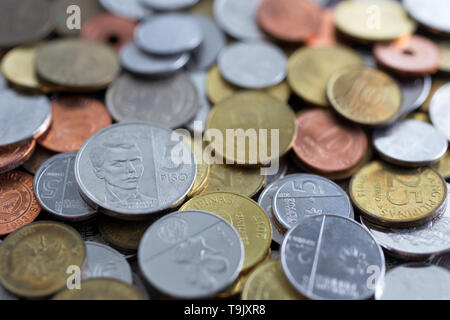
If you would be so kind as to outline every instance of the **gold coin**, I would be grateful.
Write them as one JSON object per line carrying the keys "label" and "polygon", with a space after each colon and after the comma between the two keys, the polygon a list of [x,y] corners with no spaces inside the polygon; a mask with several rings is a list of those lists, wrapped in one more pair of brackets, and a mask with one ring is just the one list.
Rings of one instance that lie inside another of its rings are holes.
{"label": "gold coin", "polygon": [[379,161],[375,161],[367,165],[354,175],[350,183],[350,195],[354,204],[361,210],[361,214],[369,221],[380,226],[407,228],[421,225],[435,218],[445,206],[447,191],[446,183],[436,171],[428,167],[409,169],[405,169],[391,166]]}
{"label": "gold coin", "polygon": [[145,297],[138,288],[134,286],[116,279],[102,278],[92,278],[94,279],[83,280],[80,284],[80,289],[73,289],[75,290],[66,289],[53,297],[53,300],[145,300]]}
{"label": "gold coin", "polygon": [[[225,159],[227,164],[231,163],[239,165],[261,165],[270,163],[273,159],[278,159],[288,152],[292,146],[296,135],[296,120],[295,113],[283,102],[264,93],[249,91],[239,93],[215,106],[210,113],[206,125],[206,139],[212,141],[210,146],[215,150],[216,156]],[[214,135],[220,133],[219,138]]]}
{"label": "gold coin", "polygon": [[242,272],[250,269],[259,263],[266,255],[272,240],[272,231],[270,222],[264,210],[255,202],[249,198],[238,194],[221,192],[222,193],[215,193],[198,196],[192,199],[182,206],[180,210],[200,210],[210,212],[218,215],[230,222],[236,229],[240,235],[244,245],[245,254]]}
{"label": "gold coin", "polygon": [[[207,95],[209,99],[213,104],[217,104],[231,97],[240,91],[245,90],[229,83],[221,76],[218,66],[213,66],[208,73],[207,78],[206,87]],[[289,85],[284,81],[279,84],[275,86],[264,89],[253,91],[260,92],[264,92],[268,94],[273,97],[280,99],[284,102],[288,102],[291,92]]]}
{"label": "gold coin", "polygon": [[[193,186],[191,190],[187,196],[192,197],[199,194],[206,189],[209,183],[210,179],[210,167],[207,162],[203,160],[203,152],[204,148],[203,147],[202,142],[196,142],[191,138],[185,138],[185,140],[189,145],[193,151],[197,167],[196,175]],[[198,145],[194,145],[195,142]]]}
{"label": "gold coin", "polygon": [[363,41],[387,41],[394,40],[405,35],[414,33],[417,27],[416,22],[410,18],[400,2],[389,0],[372,0],[360,1],[352,0],[350,1],[342,1],[334,8],[335,23],[338,30],[344,34],[356,40]]}
{"label": "gold coin", "polygon": [[65,39],[51,41],[39,47],[36,56],[36,71],[38,76],[51,83],[62,86],[68,90],[81,91],[94,91],[102,89],[108,86],[115,78],[119,71],[119,61],[116,53],[109,47],[100,43],[85,40],[73,39]]}
{"label": "gold coin", "polygon": [[21,297],[33,298],[46,297],[60,290],[66,286],[68,276],[66,272],[69,266],[75,266],[82,267],[86,256],[86,248],[83,240],[77,231],[66,225],[54,222],[34,222],[23,227],[8,236],[0,247],[0,284],[9,291]]}
{"label": "gold coin", "polygon": [[289,58],[288,67],[288,75],[287,80],[293,91],[305,101],[314,105],[325,107],[330,106],[326,92],[328,81],[332,74],[339,70],[352,65],[364,65],[364,62],[360,56],[352,50],[339,46],[330,46],[314,48],[307,47],[299,49]]}
{"label": "gold coin", "polygon": [[439,69],[441,71],[450,73],[450,42],[448,39],[447,41],[443,41],[438,43],[438,46],[440,50],[441,54],[441,61]]}
{"label": "gold coin", "polygon": [[450,78],[438,78],[434,77],[432,80],[432,84],[429,95],[428,96],[423,105],[421,106],[420,111],[428,113],[430,108],[430,104],[432,99],[434,95],[441,87],[450,82]]}
{"label": "gold coin", "polygon": [[409,114],[407,118],[410,119],[412,119],[428,123],[431,123],[431,121],[428,114],[423,112],[416,112]]}
{"label": "gold coin", "polygon": [[378,70],[364,67],[349,67],[335,73],[330,79],[328,84],[327,93],[329,100],[336,111],[344,117],[354,122],[366,125],[382,125],[386,124],[399,112],[402,102],[402,92],[395,80],[383,72]]}
{"label": "gold coin", "polygon": [[433,168],[439,172],[444,178],[445,179],[450,179],[450,148],[440,160],[437,164],[433,165]]}

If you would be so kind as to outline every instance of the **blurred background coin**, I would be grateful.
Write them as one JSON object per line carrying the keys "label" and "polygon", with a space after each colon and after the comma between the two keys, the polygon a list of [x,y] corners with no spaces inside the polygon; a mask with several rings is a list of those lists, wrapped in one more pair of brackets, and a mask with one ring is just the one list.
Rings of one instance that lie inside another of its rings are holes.
{"label": "blurred background coin", "polygon": [[430,113],[430,118],[434,126],[447,137],[448,140],[450,140],[450,128],[449,124],[450,118],[450,83],[443,86],[434,94],[430,104],[429,115]]}
{"label": "blurred background coin", "polygon": [[443,0],[419,1],[421,0],[404,0],[403,5],[410,15],[422,25],[428,28],[432,31],[434,31],[446,33],[450,33],[450,21],[448,18],[448,12],[450,12],[450,2]]}
{"label": "blurred background coin", "polygon": [[174,10],[182,9],[188,7],[195,5],[199,0],[140,0],[143,4],[152,8],[159,11]]}
{"label": "blurred background coin", "polygon": [[125,1],[121,0],[99,0],[102,6],[109,12],[116,15],[131,19],[140,20],[148,17],[153,15],[153,10],[150,8],[142,4],[141,0],[129,0]]}

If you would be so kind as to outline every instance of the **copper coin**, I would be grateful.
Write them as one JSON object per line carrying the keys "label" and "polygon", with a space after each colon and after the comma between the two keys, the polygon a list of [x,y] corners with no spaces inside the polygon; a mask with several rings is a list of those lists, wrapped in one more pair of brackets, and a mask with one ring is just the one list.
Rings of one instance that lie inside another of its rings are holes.
{"label": "copper coin", "polygon": [[346,122],[336,116],[332,111],[325,109],[313,109],[304,112],[299,115],[296,122],[298,131],[293,150],[298,158],[309,167],[316,171],[327,173],[331,173],[349,170],[354,167],[363,159],[368,147],[368,141],[366,135],[360,126]]}
{"label": "copper coin", "polygon": [[37,200],[33,190],[33,176],[24,172],[16,171],[11,171],[0,175],[0,235],[6,235],[34,221],[42,209]]}
{"label": "copper coin", "polygon": [[406,76],[422,76],[437,72],[440,65],[441,57],[439,47],[432,41],[420,36],[412,35],[414,36],[406,36],[390,43],[379,43],[374,46],[374,55],[378,63],[382,66],[398,74]]}
{"label": "copper coin", "polygon": [[334,16],[332,10],[328,9],[324,9],[321,16],[321,20],[320,25],[316,34],[307,39],[306,44],[311,47],[328,46],[332,46],[337,44],[336,31],[334,20]]}
{"label": "copper coin", "polygon": [[81,35],[82,38],[103,43],[112,47],[118,52],[126,44],[133,41],[134,35],[134,30],[137,24],[136,21],[111,14],[100,14],[89,20],[83,25]]}
{"label": "copper coin", "polygon": [[27,140],[16,144],[0,147],[0,174],[6,172],[10,171],[18,167],[29,159],[35,150],[36,142],[35,140]]}
{"label": "copper coin", "polygon": [[48,132],[38,139],[38,143],[42,146],[52,151],[59,152],[75,152],[79,150],[85,141],[98,131],[110,125],[112,120],[104,105],[100,102],[94,99],[78,96],[67,96],[52,101],[52,111],[53,121]]}
{"label": "copper coin", "polygon": [[263,0],[258,11],[258,20],[259,24],[264,31],[270,35],[282,41],[291,42],[303,42],[313,35],[317,32],[321,23],[321,7],[311,0]]}

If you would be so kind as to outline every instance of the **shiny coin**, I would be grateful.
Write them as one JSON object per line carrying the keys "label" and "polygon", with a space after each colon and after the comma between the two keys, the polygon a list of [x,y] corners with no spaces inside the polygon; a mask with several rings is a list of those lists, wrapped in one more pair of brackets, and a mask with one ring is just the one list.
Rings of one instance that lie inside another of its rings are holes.
{"label": "shiny coin", "polygon": [[450,12],[450,3],[445,0],[432,0],[428,1],[412,0],[403,0],[403,4],[405,8],[411,16],[421,24],[435,31],[441,32],[450,33],[450,21],[448,18],[448,12]]}
{"label": "shiny coin", "polygon": [[450,118],[450,83],[441,87],[434,95],[431,101],[429,110],[430,118],[434,126],[446,136],[449,141],[450,139],[450,128],[449,124]]}
{"label": "shiny coin", "polygon": [[121,0],[99,0],[102,6],[108,11],[113,14],[131,19],[139,20],[150,16],[153,14],[153,10],[150,8],[142,4],[141,0],[129,0],[125,1]]}
{"label": "shiny coin", "polygon": [[239,234],[245,249],[245,256],[242,268],[243,272],[248,271],[262,261],[266,256],[271,244],[272,238],[272,234],[269,220],[263,209],[254,201],[244,196],[232,193],[220,192],[198,196],[192,199],[182,206],[180,210],[184,211],[195,210],[202,210],[214,213],[225,219],[235,227]]}
{"label": "shiny coin", "polygon": [[424,103],[430,92],[432,81],[431,76],[424,76],[426,77],[406,78],[398,78],[397,80],[399,84],[402,91],[402,96],[403,96],[401,109],[397,115],[393,120],[403,117],[412,112],[416,110]]}
{"label": "shiny coin", "polygon": [[34,190],[38,200],[44,209],[58,219],[69,221],[77,221],[86,220],[95,215],[96,210],[88,205],[82,198],[78,191],[78,187],[75,180],[74,171],[74,164],[77,153],[63,153],[54,156],[48,160],[40,167],[35,176],[34,183]]}
{"label": "shiny coin", "polygon": [[188,129],[194,132],[203,132],[205,129],[207,119],[211,110],[211,106],[208,100],[206,93],[206,81],[207,77],[205,72],[199,71],[195,72],[190,72],[189,75],[190,78],[197,90],[198,101],[199,107],[198,111],[191,122],[186,125]]}
{"label": "shiny coin", "polygon": [[187,7],[192,6],[198,2],[200,0],[140,0],[142,3],[156,10],[162,11],[171,10],[175,10],[182,9]]}
{"label": "shiny coin", "polygon": [[8,172],[18,167],[28,160],[32,155],[35,149],[36,144],[35,140],[27,140],[16,144],[0,147],[0,173]]}
{"label": "shiny coin", "polygon": [[187,75],[183,73],[179,73],[171,77],[151,80],[139,78],[125,73],[118,77],[108,89],[106,97],[106,102],[108,109],[112,116],[116,121],[139,121],[144,120],[159,124],[171,128],[178,128],[189,122],[196,114],[198,110],[198,99],[196,89]]}
{"label": "shiny coin", "polygon": [[[290,230],[286,236],[281,249],[281,259],[283,271],[290,282],[301,294],[312,299],[367,299],[374,295],[375,289],[381,286],[385,270],[385,262],[382,250],[368,231],[358,223],[350,219],[339,216],[329,215],[318,215],[320,216],[302,218],[297,226]],[[377,278],[371,282],[369,278],[371,274],[369,270],[376,267],[379,272]],[[370,282],[371,286],[366,285]]]}
{"label": "shiny coin", "polygon": [[439,69],[440,71],[450,73],[450,41],[446,40],[448,41],[442,41],[438,42],[438,46],[440,51],[441,57],[441,59]]}
{"label": "shiny coin", "polygon": [[432,220],[441,213],[446,204],[447,190],[446,183],[438,173],[432,169],[427,167],[411,169],[404,169],[387,165],[378,161],[374,161],[365,166],[354,175],[350,184],[350,195],[355,206],[357,206],[364,218],[368,221],[381,226],[396,228],[408,228],[422,225]]}
{"label": "shiny coin", "polygon": [[84,243],[80,235],[71,227],[56,222],[36,222],[18,230],[6,238],[0,248],[0,283],[9,291],[19,296],[30,298],[46,297],[64,288],[67,283],[67,270],[69,266],[77,266],[81,268],[85,259],[86,252]]}
{"label": "shiny coin", "polygon": [[147,280],[156,288],[163,293],[174,297],[191,299],[212,296],[221,291],[234,282],[241,270],[244,258],[244,250],[242,242],[235,228],[223,218],[209,212],[188,210],[183,212],[171,214],[159,220],[148,229],[143,238],[139,247],[138,258],[140,269]]}
{"label": "shiny coin", "polygon": [[444,155],[448,148],[447,138],[431,125],[418,120],[403,120],[389,127],[375,130],[373,134],[373,143],[375,148],[378,152],[386,161],[402,166],[407,166],[416,167],[429,165],[437,162]]}
{"label": "shiny coin", "polygon": [[270,87],[281,83],[286,77],[287,60],[283,52],[276,47],[268,43],[262,42],[241,43],[233,44],[222,50],[218,58],[218,67],[223,77],[232,84],[245,88],[252,89],[257,89]]}
{"label": "shiny coin", "polygon": [[196,49],[202,43],[204,36],[201,28],[198,22],[192,15],[184,14],[177,14],[164,14],[156,15],[139,24],[135,33],[135,40],[137,45],[143,50],[152,54],[168,55],[180,53]]}
{"label": "shiny coin", "polygon": [[25,170],[34,175],[42,164],[47,160],[54,155],[54,153],[37,145],[34,152],[31,156],[22,166]]}
{"label": "shiny coin", "polygon": [[330,101],[335,110],[342,116],[354,122],[366,125],[379,126],[387,123],[399,112],[402,102],[402,93],[397,83],[388,75],[378,70],[362,67],[349,67],[333,74],[328,83],[327,94]]}
{"label": "shiny coin", "polygon": [[41,136],[48,128],[51,122],[51,108],[49,99],[45,96],[41,95],[25,95],[17,93],[11,90],[0,91],[0,146],[13,144]]}
{"label": "shiny coin", "polygon": [[436,164],[432,167],[437,170],[442,176],[445,179],[450,179],[450,149],[449,149],[437,164]]}

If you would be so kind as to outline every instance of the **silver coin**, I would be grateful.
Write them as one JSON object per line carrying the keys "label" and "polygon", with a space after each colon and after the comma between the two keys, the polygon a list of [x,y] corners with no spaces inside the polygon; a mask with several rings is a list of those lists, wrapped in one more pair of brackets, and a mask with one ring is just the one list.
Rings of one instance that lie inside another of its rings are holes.
{"label": "silver coin", "polygon": [[283,271],[292,285],[301,293],[307,297],[313,299],[367,299],[373,296],[376,288],[380,287],[385,273],[385,262],[383,252],[371,234],[363,226],[352,220],[344,217],[331,215],[322,215],[311,217],[301,218],[299,224],[290,230],[285,237],[281,250],[281,259]]}
{"label": "silver coin", "polygon": [[135,40],[138,47],[147,52],[154,54],[166,55],[177,54],[193,50],[199,47],[202,42],[204,37],[201,29],[197,21],[192,15],[186,14],[174,14],[164,14],[156,15],[140,23],[137,27],[135,33]]}
{"label": "silver coin", "polygon": [[430,111],[429,109],[430,118],[434,126],[447,137],[448,140],[450,140],[450,82],[440,88],[433,96],[430,105]]}
{"label": "silver coin", "polygon": [[264,184],[267,186],[268,185],[276,181],[285,177],[288,171],[289,167],[289,162],[286,157],[283,157],[279,159],[278,170],[275,174],[267,175],[266,175]]}
{"label": "silver coin", "polygon": [[383,289],[379,289],[376,294],[376,300],[450,300],[450,272],[443,268],[437,266],[421,264],[407,264],[395,268],[386,273]]}
{"label": "silver coin", "polygon": [[430,0],[426,1],[418,0],[403,0],[403,4],[405,8],[411,16],[421,24],[427,27],[441,32],[450,33],[450,21],[449,17],[450,7],[450,2],[447,0]]}
{"label": "silver coin", "polygon": [[113,278],[131,284],[133,283],[132,272],[129,264],[122,254],[121,254],[114,249],[110,247],[96,242],[86,241],[86,259],[82,269],[81,275],[83,280],[91,278]]}
{"label": "silver coin", "polygon": [[208,117],[211,110],[211,106],[207,97],[206,92],[206,80],[207,76],[206,72],[199,71],[197,72],[190,72],[189,76],[197,91],[199,108],[197,113],[192,121],[185,126],[189,129],[194,132],[204,132],[206,126],[206,122]]}
{"label": "silver coin", "polygon": [[396,123],[388,127],[376,129],[373,134],[373,143],[375,148],[383,159],[394,164],[405,166],[417,167],[429,165],[434,163],[444,156],[448,148],[448,142],[444,135],[431,125],[421,121],[408,119]]}
{"label": "silver coin", "polygon": [[0,301],[17,300],[19,298],[10,293],[0,285]]}
{"label": "silver coin", "polygon": [[306,174],[300,174],[290,178],[281,185],[273,197],[272,208],[275,217],[280,224],[287,229],[291,229],[304,217],[326,214],[337,215],[350,218],[354,215],[350,199],[344,190],[331,180],[316,175]]}
{"label": "silver coin", "polygon": [[160,76],[169,74],[177,71],[184,67],[190,59],[190,53],[185,53],[173,55],[154,55],[148,54],[140,50],[133,42],[123,47],[120,52],[120,59],[122,67],[133,73],[146,76]]}
{"label": "silver coin", "polygon": [[214,18],[221,28],[229,35],[234,38],[241,40],[264,39],[264,34],[258,25],[257,18],[257,11],[262,0],[248,0],[244,1],[240,0],[214,0]]}
{"label": "silver coin", "polygon": [[109,86],[106,96],[106,101],[107,107],[114,120],[119,122],[126,121],[148,121],[162,125],[171,128],[178,128],[189,122],[198,113],[198,97],[195,86],[186,74],[182,73],[178,73],[170,77],[149,80],[133,76],[125,73],[120,76]]}
{"label": "silver coin", "polygon": [[192,6],[198,2],[200,0],[140,0],[143,4],[149,6],[154,9],[160,11],[177,10]]}
{"label": "silver coin", "polygon": [[38,200],[42,207],[58,219],[69,221],[79,221],[86,220],[95,215],[97,211],[85,202],[79,193],[75,178],[74,166],[77,153],[62,153],[52,157],[42,164],[36,173],[34,179],[34,190]]}
{"label": "silver coin", "polygon": [[8,89],[8,85],[7,81],[3,75],[1,73],[0,75],[0,90],[4,90]]}
{"label": "silver coin", "polygon": [[221,74],[225,79],[231,83],[244,88],[253,89],[264,88],[277,85],[285,79],[287,71],[287,60],[285,55],[280,49],[273,45],[265,42],[251,42],[247,43],[239,42],[231,45],[223,49],[220,53],[218,59],[218,66]]}
{"label": "silver coin", "polygon": [[[131,122],[113,125],[100,131],[90,138],[82,147],[78,153],[75,163],[75,176],[82,195],[91,205],[98,207],[107,214],[128,220],[141,219],[151,214],[168,209],[183,199],[193,186],[196,174],[196,166],[193,154],[188,144],[182,140],[175,143],[172,139],[173,132],[169,129],[158,125],[145,122]],[[174,148],[183,155],[184,159],[174,159]]]}
{"label": "silver coin", "polygon": [[223,290],[234,282],[240,273],[243,264],[244,252],[242,240],[234,227],[224,219],[209,212],[197,211],[183,211],[168,215],[154,223],[146,232],[141,241],[138,252],[138,260],[141,271],[150,284],[164,294],[178,298],[191,299],[209,297]]}
{"label": "silver coin", "polygon": [[127,18],[139,20],[150,16],[154,13],[152,9],[143,5],[140,0],[100,0],[101,5],[108,11],[113,14]]}
{"label": "silver coin", "polygon": [[49,99],[43,95],[25,95],[17,93],[12,90],[4,90],[0,92],[0,146],[3,146],[16,143],[33,138],[37,138],[47,130],[51,122],[51,108]]}

